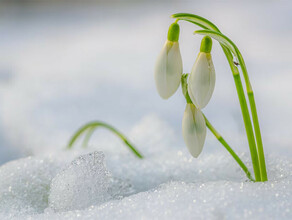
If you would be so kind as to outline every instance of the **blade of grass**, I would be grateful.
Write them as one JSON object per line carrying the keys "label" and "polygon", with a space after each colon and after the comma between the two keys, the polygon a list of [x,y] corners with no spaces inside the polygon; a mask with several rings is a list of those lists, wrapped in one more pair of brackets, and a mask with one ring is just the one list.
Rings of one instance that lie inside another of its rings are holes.
{"label": "blade of grass", "polygon": [[92,132],[98,127],[102,127],[107,129],[109,130],[118,136],[138,158],[142,159],[143,157],[141,153],[132,145],[124,135],[115,128],[112,126],[104,122],[100,121],[94,121],[86,124],[77,130],[73,136],[71,138],[67,146],[67,149],[71,149],[76,141],[87,131]]}

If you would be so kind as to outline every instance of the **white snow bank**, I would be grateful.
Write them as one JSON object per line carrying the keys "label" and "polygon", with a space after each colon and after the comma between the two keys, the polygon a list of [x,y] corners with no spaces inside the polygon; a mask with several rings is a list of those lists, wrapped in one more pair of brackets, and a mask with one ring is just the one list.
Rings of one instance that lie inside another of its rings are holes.
{"label": "white snow bank", "polygon": [[[225,151],[214,155],[204,155],[198,159],[192,159],[186,150],[179,150],[173,149],[166,153],[156,155],[140,160],[129,154],[121,156],[109,153],[105,154],[106,168],[103,163],[103,154],[97,152],[78,157],[70,163],[71,158],[79,152],[69,152],[54,156],[55,160],[31,158],[22,159],[6,164],[0,168],[1,179],[6,179],[10,172],[15,175],[7,183],[0,186],[1,198],[5,195],[6,206],[0,205],[0,219],[194,219],[285,219],[291,219],[292,189],[291,185],[292,177],[292,163],[290,159],[271,157],[267,158],[269,182],[263,183],[252,183],[247,181],[243,173]],[[13,195],[9,190],[9,186],[14,186]]]}
{"label": "white snow bank", "polygon": [[122,200],[111,201],[99,206],[93,206],[85,210],[62,213],[47,213],[35,216],[31,219],[291,219],[291,196],[291,190],[287,189],[288,180],[266,184],[260,183],[255,184],[223,181],[201,183],[169,182],[147,192],[143,192],[126,198]]}
{"label": "white snow bank", "polygon": [[[219,143],[208,140],[199,158],[195,159],[191,157],[184,145],[179,144],[170,126],[154,115],[146,117],[132,129],[129,136],[132,141],[145,157],[143,160],[137,159],[120,140],[111,134],[106,135],[99,129],[88,149],[82,149],[77,145],[71,151],[57,152],[51,156],[31,157],[14,161],[0,167],[0,219],[166,219],[239,219],[291,219],[292,189],[292,160],[284,157],[267,157],[267,163],[269,182],[265,183],[250,183],[243,172],[224,148]],[[244,153],[239,155],[251,170],[250,156]],[[104,163],[102,153],[95,152],[96,150],[103,151],[105,156]],[[212,144],[217,150],[211,150]]]}

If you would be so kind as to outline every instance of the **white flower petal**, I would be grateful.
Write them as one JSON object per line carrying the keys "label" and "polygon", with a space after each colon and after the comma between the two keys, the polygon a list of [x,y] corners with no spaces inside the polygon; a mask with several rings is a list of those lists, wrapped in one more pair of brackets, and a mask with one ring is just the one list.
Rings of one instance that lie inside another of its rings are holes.
{"label": "white flower petal", "polygon": [[188,89],[189,94],[192,101],[196,106],[197,107],[201,109],[205,107],[208,103],[210,100],[214,90],[215,86],[215,71],[214,66],[212,60],[211,54],[209,53],[200,52],[193,67],[189,78]]}
{"label": "white flower petal", "polygon": [[203,115],[202,112],[193,105],[188,103],[185,110],[182,122],[182,130],[183,136],[185,143],[187,146],[190,153],[193,157],[197,158],[202,151],[204,144],[206,136],[206,123]]}
{"label": "white flower petal", "polygon": [[177,42],[166,41],[162,50],[157,60],[155,68],[155,79],[157,90],[159,94],[163,99],[167,99],[168,98],[174,94],[178,88],[180,83],[182,71],[182,60],[179,47],[179,43]]}

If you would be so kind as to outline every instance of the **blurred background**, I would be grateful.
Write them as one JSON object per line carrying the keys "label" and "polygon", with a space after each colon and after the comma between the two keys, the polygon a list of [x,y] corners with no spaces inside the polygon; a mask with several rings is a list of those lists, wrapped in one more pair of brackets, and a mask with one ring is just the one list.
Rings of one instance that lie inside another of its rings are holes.
{"label": "blurred background", "polygon": [[[243,55],[248,69],[255,94],[266,154],[277,154],[288,157],[292,155],[291,145],[292,137],[291,120],[292,104],[292,64],[291,59],[292,43],[292,1],[142,1],[51,1],[47,0],[31,1],[8,1],[0,1],[0,165],[10,160],[28,155],[41,154],[64,149],[72,133],[80,126],[90,120],[102,120],[112,124],[134,140],[132,129],[146,122],[145,133],[150,132],[157,120],[165,123],[173,132],[174,144],[184,147],[181,135],[181,121],[186,103],[180,91],[168,100],[162,100],[156,92],[153,75],[154,64],[166,38],[168,27],[173,21],[169,15],[180,12],[194,13],[207,18],[213,22],[236,43]],[[248,152],[244,129],[232,75],[222,51],[218,43],[214,43],[212,55],[217,79],[214,95],[204,112],[218,130],[238,152]],[[184,72],[189,72],[198,54],[201,37],[191,34],[199,27],[180,21],[181,27],[180,44],[184,67]],[[206,148],[203,153],[211,153],[223,149],[208,132]],[[107,132],[102,135],[95,135],[95,143],[108,143],[113,137]]]}

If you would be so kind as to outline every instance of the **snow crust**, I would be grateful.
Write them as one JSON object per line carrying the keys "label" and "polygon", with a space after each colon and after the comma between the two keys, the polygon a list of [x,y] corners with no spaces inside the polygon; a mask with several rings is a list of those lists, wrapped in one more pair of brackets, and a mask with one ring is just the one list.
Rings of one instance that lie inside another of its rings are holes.
{"label": "snow crust", "polygon": [[[191,157],[184,145],[171,146],[167,144],[176,142],[165,137],[172,132],[168,124],[153,116],[149,116],[134,127],[132,133],[136,134],[136,141],[143,144],[139,145],[139,149],[144,153],[145,159],[141,160],[132,155],[125,146],[117,142],[112,142],[112,146],[116,151],[106,146],[91,145],[88,149],[79,149],[57,153],[46,158],[32,157],[17,160],[6,164],[0,168],[0,178],[8,181],[2,181],[0,186],[1,198],[0,214],[1,219],[129,219],[272,219],[291,219],[292,189],[292,166],[291,159],[283,157],[271,156],[267,157],[267,162],[269,181],[265,183],[253,183],[247,180],[243,172],[224,149],[213,154],[204,152],[197,160]],[[143,137],[142,131],[151,121],[154,126],[152,132],[157,134],[156,128],[166,131],[155,140],[147,137],[152,135],[149,130]],[[251,167],[248,154],[240,154],[241,158]],[[104,153],[95,150],[98,148],[103,149]]]}
{"label": "snow crust", "polygon": [[79,157],[71,162],[69,166],[61,172],[56,175],[51,182],[49,198],[49,207],[56,211],[65,211],[85,208],[91,205],[95,205],[100,203],[106,200],[109,196],[107,192],[109,185],[109,174],[103,164],[104,155],[100,152],[94,152],[89,154]]}
{"label": "snow crust", "polygon": [[51,181],[60,168],[62,163],[56,159],[52,158],[29,157],[13,161],[1,166],[0,171],[0,209],[2,214],[5,213],[9,216],[16,213],[29,214],[42,212],[48,205],[48,198]]}

